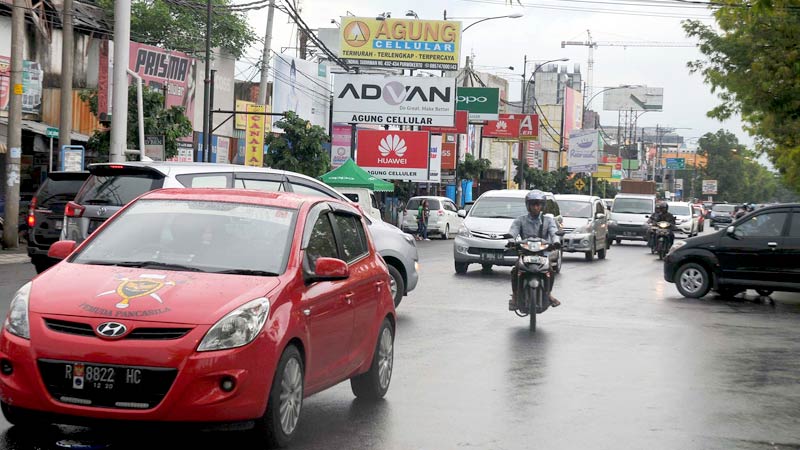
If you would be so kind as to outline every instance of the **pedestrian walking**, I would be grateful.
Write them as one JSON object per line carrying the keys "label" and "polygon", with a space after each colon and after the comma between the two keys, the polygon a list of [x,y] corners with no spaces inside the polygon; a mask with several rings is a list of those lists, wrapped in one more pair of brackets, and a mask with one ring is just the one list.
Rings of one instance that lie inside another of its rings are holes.
{"label": "pedestrian walking", "polygon": [[427,225],[429,214],[429,209],[428,205],[427,200],[423,200],[418,206],[417,223],[418,227],[417,232],[417,240],[423,240],[427,241],[431,239],[428,238]]}

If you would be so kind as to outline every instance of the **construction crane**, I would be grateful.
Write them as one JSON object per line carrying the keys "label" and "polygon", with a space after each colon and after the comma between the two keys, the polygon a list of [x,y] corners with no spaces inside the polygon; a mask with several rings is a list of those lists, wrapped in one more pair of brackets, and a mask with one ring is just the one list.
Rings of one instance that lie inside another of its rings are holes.
{"label": "construction crane", "polygon": [[697,45],[683,42],[667,42],[645,41],[594,41],[590,30],[587,30],[588,39],[585,41],[561,41],[561,48],[568,46],[584,46],[588,47],[588,61],[587,74],[586,97],[591,98],[593,82],[594,56],[594,49],[600,46],[637,47],[695,47]]}

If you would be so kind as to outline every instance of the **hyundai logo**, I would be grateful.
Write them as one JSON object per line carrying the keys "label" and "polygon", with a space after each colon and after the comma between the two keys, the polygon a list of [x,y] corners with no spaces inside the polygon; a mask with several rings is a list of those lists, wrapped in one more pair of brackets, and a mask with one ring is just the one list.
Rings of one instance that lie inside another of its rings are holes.
{"label": "hyundai logo", "polygon": [[119,337],[126,333],[127,327],[121,323],[113,322],[106,322],[99,325],[96,330],[99,335],[105,337],[114,338]]}

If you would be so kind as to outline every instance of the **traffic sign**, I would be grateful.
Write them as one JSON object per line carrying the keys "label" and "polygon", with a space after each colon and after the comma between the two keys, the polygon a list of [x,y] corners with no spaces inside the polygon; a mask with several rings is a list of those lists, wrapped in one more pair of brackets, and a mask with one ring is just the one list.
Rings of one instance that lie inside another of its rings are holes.
{"label": "traffic sign", "polygon": [[668,169],[681,170],[685,169],[685,158],[667,158],[666,161],[666,168]]}
{"label": "traffic sign", "polygon": [[575,187],[580,191],[581,191],[585,188],[586,184],[585,183],[582,179],[578,179],[575,183]]}
{"label": "traffic sign", "polygon": [[676,191],[683,190],[684,180],[682,179],[675,179],[675,187]]}
{"label": "traffic sign", "polygon": [[46,136],[49,138],[58,138],[59,133],[59,129],[51,127],[46,128]]}

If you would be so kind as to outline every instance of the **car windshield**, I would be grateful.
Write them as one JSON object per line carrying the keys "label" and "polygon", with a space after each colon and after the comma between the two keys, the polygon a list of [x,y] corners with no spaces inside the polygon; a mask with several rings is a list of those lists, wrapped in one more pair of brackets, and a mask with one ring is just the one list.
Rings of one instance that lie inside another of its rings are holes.
{"label": "car windshield", "polygon": [[561,214],[563,217],[586,218],[590,218],[592,215],[592,205],[590,202],[574,200],[558,200],[558,204],[560,208]]}
{"label": "car windshield", "polygon": [[221,272],[263,275],[280,274],[285,270],[292,239],[296,212],[288,209],[236,203],[178,200],[142,200],[134,204],[95,236],[92,240],[71,262],[81,264],[114,265],[209,272]]}
{"label": "car windshield", "polygon": [[734,211],[735,208],[734,205],[724,204],[717,204],[712,207],[712,211],[717,212],[725,212],[729,213]]}
{"label": "car windshield", "polygon": [[692,215],[688,206],[684,205],[671,205],[673,206],[669,206],[669,212],[676,216],[688,216]]}
{"label": "car windshield", "polygon": [[470,217],[479,218],[501,218],[514,219],[527,214],[524,198],[514,197],[487,197],[478,200],[469,211]]}
{"label": "car windshield", "polygon": [[83,179],[73,179],[59,180],[47,179],[37,194],[37,207],[49,209],[54,207],[63,211],[65,203],[74,199],[84,181]]}
{"label": "car windshield", "polygon": [[93,204],[111,206],[123,206],[142,194],[163,187],[163,177],[153,174],[139,173],[106,176],[102,175],[91,175],[76,198],[76,202],[83,205],[88,204]]}
{"label": "car windshield", "polygon": [[428,205],[428,209],[434,211],[440,209],[440,204],[439,200],[435,199],[413,198],[409,200],[409,201],[406,207],[407,210],[416,212],[420,204],[423,200],[427,200]]}
{"label": "car windshield", "polygon": [[644,198],[618,198],[614,200],[612,212],[616,213],[625,214],[650,214],[654,212],[654,205],[652,200]]}

